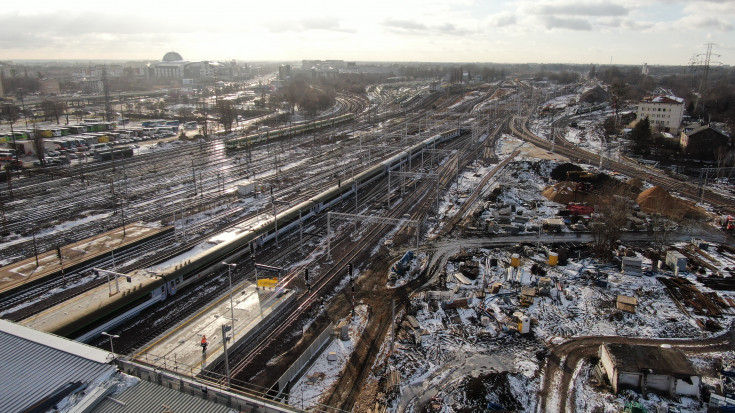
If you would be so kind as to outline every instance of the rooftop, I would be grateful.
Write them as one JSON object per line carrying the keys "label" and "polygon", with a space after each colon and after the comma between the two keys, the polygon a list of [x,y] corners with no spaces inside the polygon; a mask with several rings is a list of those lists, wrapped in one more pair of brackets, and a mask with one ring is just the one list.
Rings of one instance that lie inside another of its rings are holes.
{"label": "rooftop", "polygon": [[651,346],[640,346],[618,343],[607,343],[603,345],[611,356],[616,368],[620,371],[635,372],[641,372],[647,370],[649,374],[660,374],[669,375],[681,378],[698,375],[694,367],[680,350],[671,347]]}
{"label": "rooftop", "polygon": [[674,104],[683,104],[685,99],[670,95],[667,96],[663,95],[658,95],[660,96],[645,97],[640,101],[646,103],[653,103]]}
{"label": "rooftop", "polygon": [[111,377],[116,371],[116,367],[110,364],[110,353],[64,338],[36,331],[5,320],[0,320],[0,365],[2,369],[0,376],[0,411],[11,412],[24,411],[33,407],[41,407],[50,402],[50,409],[54,404],[83,386],[93,387]]}
{"label": "rooftop", "polygon": [[148,382],[142,379],[138,383],[119,394],[103,399],[90,413],[121,413],[144,412],[164,412],[189,413],[234,413],[234,410],[223,405],[216,404],[210,401]]}

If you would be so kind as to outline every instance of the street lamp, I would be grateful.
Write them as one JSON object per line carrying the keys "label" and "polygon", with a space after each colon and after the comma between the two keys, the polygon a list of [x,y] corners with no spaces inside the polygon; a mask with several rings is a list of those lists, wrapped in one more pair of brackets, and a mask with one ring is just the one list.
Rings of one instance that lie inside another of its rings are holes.
{"label": "street lamp", "polygon": [[115,355],[113,345],[113,338],[119,338],[119,335],[114,335],[103,331],[101,334],[102,335],[109,337],[110,344],[111,350],[112,355],[113,353],[113,358]]}
{"label": "street lamp", "polygon": [[234,316],[233,295],[231,269],[237,265],[234,263],[230,263],[222,262],[222,264],[228,266],[228,274],[230,289],[230,300],[231,314],[232,332],[232,336],[234,340],[235,332],[234,324],[235,320]]}

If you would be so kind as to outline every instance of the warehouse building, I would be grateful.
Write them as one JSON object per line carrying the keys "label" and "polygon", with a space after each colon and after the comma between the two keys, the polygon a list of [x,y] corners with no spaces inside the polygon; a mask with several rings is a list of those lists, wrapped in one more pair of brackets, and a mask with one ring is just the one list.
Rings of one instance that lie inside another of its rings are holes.
{"label": "warehouse building", "polygon": [[701,382],[701,376],[697,374],[693,366],[681,351],[675,348],[659,346],[638,346],[626,344],[607,343],[600,346],[598,354],[602,368],[616,394],[623,388],[630,388],[645,393],[650,391],[671,396],[687,396],[699,399]]}

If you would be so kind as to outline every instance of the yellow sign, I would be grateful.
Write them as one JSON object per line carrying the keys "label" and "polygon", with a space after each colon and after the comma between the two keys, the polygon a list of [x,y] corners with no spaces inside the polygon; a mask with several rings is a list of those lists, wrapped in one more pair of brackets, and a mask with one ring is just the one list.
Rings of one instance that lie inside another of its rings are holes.
{"label": "yellow sign", "polygon": [[262,279],[258,279],[257,282],[257,286],[260,287],[267,288],[265,287],[273,288],[277,285],[278,281],[278,278],[264,278]]}

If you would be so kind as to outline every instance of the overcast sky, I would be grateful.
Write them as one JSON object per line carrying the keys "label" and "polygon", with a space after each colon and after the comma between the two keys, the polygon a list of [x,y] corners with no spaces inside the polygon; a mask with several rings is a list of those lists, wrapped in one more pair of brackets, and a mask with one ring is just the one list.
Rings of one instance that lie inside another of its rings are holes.
{"label": "overcast sky", "polygon": [[599,1],[560,0],[357,0],[204,1],[134,0],[107,0],[4,1],[0,11],[0,59],[90,59],[159,60],[167,51],[177,51],[187,60],[271,60],[334,59],[370,61],[510,62],[626,64],[686,65],[695,54],[706,52],[706,43],[715,43],[713,61],[735,65],[735,0],[621,0]]}

